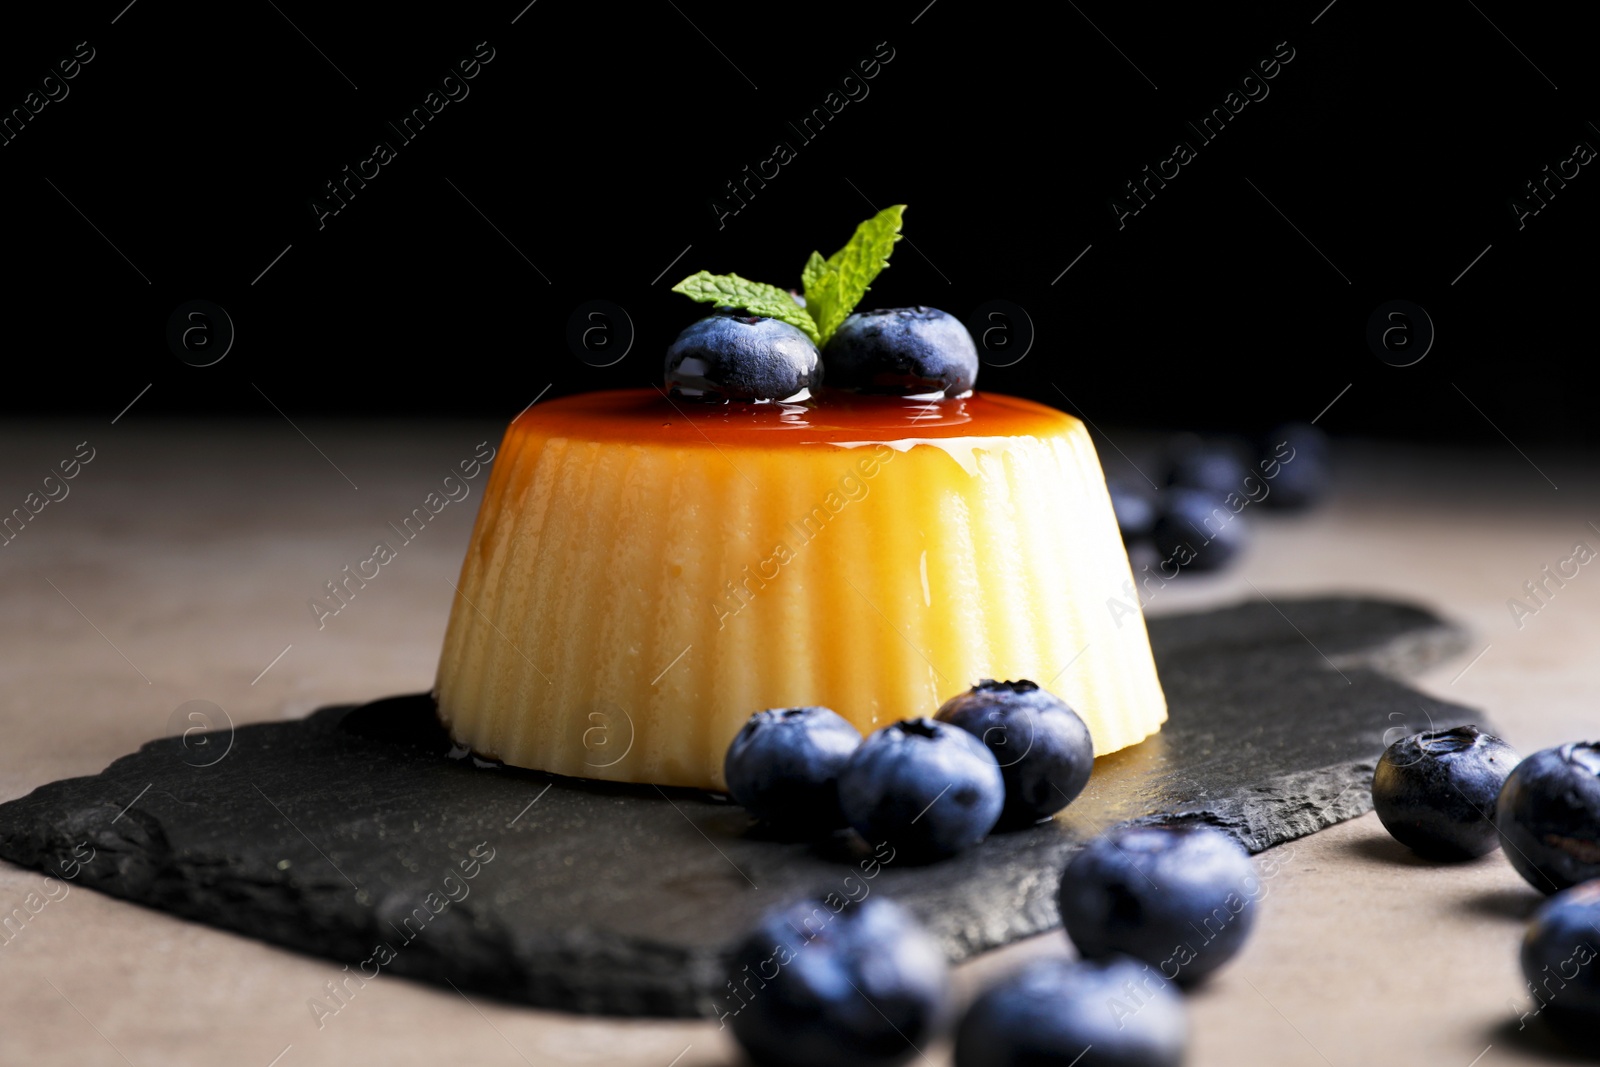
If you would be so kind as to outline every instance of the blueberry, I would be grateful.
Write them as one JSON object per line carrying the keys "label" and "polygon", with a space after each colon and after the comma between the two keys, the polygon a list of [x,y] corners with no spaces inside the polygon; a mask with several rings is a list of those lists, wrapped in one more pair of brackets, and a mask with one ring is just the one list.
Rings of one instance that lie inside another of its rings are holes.
{"label": "blueberry", "polygon": [[1093,745],[1087,726],[1064,701],[1027,680],[1013,682],[984,679],[974,688],[947,701],[936,714],[936,720],[956,725],[982,740],[999,763],[1005,787],[1005,802],[1000,822],[1011,827],[1032,824],[1050,816],[1070,803],[1087,784],[1093,767]]}
{"label": "blueberry", "polygon": [[1109,830],[1083,848],[1067,865],[1062,878],[1058,901],[1065,930],[1083,958],[1098,959],[1121,952],[1156,966],[1161,976],[1187,985],[1205,976],[1239,952],[1254,923],[1260,885],[1248,854],[1225,832],[1203,825],[1169,826],[1134,826]]}
{"label": "blueberry", "polygon": [[1099,961],[1042,960],[1032,964],[982,993],[968,1010],[956,1033],[954,1067],[1177,1067],[1183,1060],[1188,1026],[1186,1008],[1178,991],[1147,964],[1122,955]]}
{"label": "blueberry", "polygon": [[1481,856],[1500,846],[1494,819],[1496,797],[1520,756],[1503,741],[1470,725],[1452,729],[1420,733],[1398,740],[1384,752],[1375,769],[1371,789],[1374,806],[1380,820],[1394,838],[1422,856],[1441,859],[1463,859]]}
{"label": "blueberry", "polygon": [[[1257,451],[1264,457],[1270,453],[1276,454],[1279,459],[1293,462],[1304,456],[1326,461],[1330,457],[1331,445],[1328,435],[1314,424],[1301,422],[1291,422],[1278,425],[1257,440]],[[1292,451],[1293,459],[1288,456]]]}
{"label": "blueberry", "polygon": [[819,834],[848,825],[838,805],[838,775],[862,739],[856,727],[828,708],[812,706],[764,710],[753,714],[728,747],[723,770],[730,794],[753,816],[782,831],[804,835]]}
{"label": "blueberry", "polygon": [[1502,846],[1513,867],[1534,887],[1548,894],[1600,876],[1600,750],[1600,746],[1593,742],[1568,744],[1539,751],[1521,761],[1505,781],[1496,803],[1495,818]]}
{"label": "blueberry", "polygon": [[880,896],[836,908],[811,899],[768,913],[742,943],[733,956],[725,1020],[753,1062],[774,1067],[890,1067],[912,1058],[941,1029],[949,1013],[949,972],[940,946],[905,909]]}
{"label": "blueberry", "polygon": [[948,398],[972,390],[978,371],[978,355],[969,331],[957,318],[936,309],[918,306],[858,312],[847,317],[823,350],[831,385],[873,394],[922,395],[941,393]]}
{"label": "blueberry", "polygon": [[871,843],[888,842],[902,858],[916,863],[947,857],[979,843],[996,824],[1005,802],[1005,784],[999,764],[982,741],[958,727],[925,717],[893,723],[866,737],[839,776],[839,801],[848,821]]}
{"label": "blueberry", "polygon": [[1152,535],[1158,511],[1155,499],[1147,492],[1128,483],[1113,479],[1107,479],[1107,486],[1120,532],[1125,544],[1147,538]]}
{"label": "blueberry", "polygon": [[1600,882],[1590,882],[1559,892],[1543,903],[1532,917],[1521,946],[1520,963],[1536,1013],[1558,1032],[1585,1039],[1592,1046],[1596,1041],[1596,1023],[1600,1021],[1600,964],[1593,963],[1600,952]]}
{"label": "blueberry", "polygon": [[1261,502],[1270,507],[1286,510],[1298,510],[1312,506],[1324,496],[1331,481],[1328,438],[1322,431],[1310,424],[1298,423],[1280,426],[1265,436],[1259,444],[1257,466],[1258,477],[1266,478],[1269,492]]}
{"label": "blueberry", "polygon": [[1154,526],[1153,535],[1156,547],[1164,561],[1169,560],[1179,568],[1206,571],[1221,568],[1233,560],[1249,540],[1244,518],[1220,496],[1206,490],[1175,488],[1162,493],[1159,514]]}
{"label": "blueberry", "polygon": [[816,345],[800,330],[777,319],[721,313],[708,316],[687,327],[667,350],[665,361],[665,385],[673,395],[711,401],[769,401],[793,399],[821,385],[822,367]]}
{"label": "blueberry", "polygon": [[1167,443],[1165,484],[1170,487],[1206,490],[1216,496],[1225,498],[1229,493],[1245,494],[1245,477],[1250,474],[1240,447],[1233,441],[1206,441],[1193,434],[1183,434],[1173,438]]}

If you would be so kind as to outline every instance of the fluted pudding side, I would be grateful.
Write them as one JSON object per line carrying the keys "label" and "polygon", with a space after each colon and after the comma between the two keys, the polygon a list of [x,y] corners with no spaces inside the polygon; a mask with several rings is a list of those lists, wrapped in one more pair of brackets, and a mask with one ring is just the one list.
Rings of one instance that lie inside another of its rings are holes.
{"label": "fluted pudding side", "polygon": [[435,690],[441,716],[457,742],[513,765],[594,778],[721,789],[725,746],[753,711],[774,706],[826,704],[867,732],[896,719],[928,714],[981,678],[1029,678],[1062,695],[1090,727],[1097,756],[1135,743],[1157,730],[1167,715],[1142,617],[1108,608],[1132,578],[1099,464],[1084,426],[1069,415],[1025,401],[993,396],[925,405],[880,402],[855,408],[700,414],[647,390],[573,397],[532,408],[508,428],[479,513],[453,605]]}

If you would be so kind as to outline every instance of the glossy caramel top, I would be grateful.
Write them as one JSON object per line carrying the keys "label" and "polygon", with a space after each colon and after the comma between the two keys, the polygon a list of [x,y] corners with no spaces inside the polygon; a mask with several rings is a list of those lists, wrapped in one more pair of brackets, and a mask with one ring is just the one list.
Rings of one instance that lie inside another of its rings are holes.
{"label": "glossy caramel top", "polygon": [[669,396],[655,387],[578,394],[533,404],[515,419],[509,432],[589,441],[622,441],[680,447],[704,444],[772,448],[819,443],[843,445],[984,437],[1056,437],[1077,427],[1079,420],[1051,407],[1017,397],[975,392],[963,398],[927,401],[826,391],[820,397],[796,404],[710,404]]}

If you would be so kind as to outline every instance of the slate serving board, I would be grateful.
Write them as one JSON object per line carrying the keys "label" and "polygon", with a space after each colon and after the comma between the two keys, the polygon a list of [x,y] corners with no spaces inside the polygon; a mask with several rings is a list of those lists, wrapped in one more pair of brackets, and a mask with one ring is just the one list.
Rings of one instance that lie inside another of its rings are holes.
{"label": "slate serving board", "polygon": [[739,1006],[726,991],[722,959],[744,929],[768,906],[802,895],[855,899],[878,892],[913,908],[956,960],[1055,927],[1058,874],[1078,844],[1116,822],[1165,818],[1196,819],[1224,827],[1254,852],[1368,811],[1368,781],[1388,733],[1485,721],[1470,709],[1433,700],[1396,681],[1465,648],[1462,634],[1421,608],[1376,599],[1324,598],[1251,602],[1213,612],[1153,619],[1149,628],[1171,715],[1159,736],[1099,760],[1086,791],[1051,824],[994,836],[970,853],[926,867],[874,862],[872,849],[848,832],[816,845],[762,839],[740,807],[700,791],[603,784],[493,766],[452,754],[426,694],[321,710],[301,721],[243,726],[231,736],[155,740],[94,776],[53,782],[0,807],[0,857],[145,905],[334,960],[357,974],[401,974],[541,1006],[623,1015],[714,1016]]}

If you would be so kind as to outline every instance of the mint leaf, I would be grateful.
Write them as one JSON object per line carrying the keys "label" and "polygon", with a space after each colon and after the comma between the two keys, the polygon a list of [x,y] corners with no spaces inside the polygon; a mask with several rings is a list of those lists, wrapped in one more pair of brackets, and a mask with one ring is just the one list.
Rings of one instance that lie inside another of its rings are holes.
{"label": "mint leaf", "polygon": [[774,286],[749,280],[734,274],[715,275],[703,270],[679,282],[672,290],[699,302],[742,309],[753,315],[775,318],[801,329],[814,343],[821,344],[816,323],[806,308],[802,308],[787,291]]}
{"label": "mint leaf", "polygon": [[814,251],[802,274],[807,307],[816,324],[821,344],[825,344],[870,289],[870,284],[885,267],[893,246],[899,239],[905,205],[893,205],[860,224],[849,242],[825,261]]}
{"label": "mint leaf", "polygon": [[[818,252],[813,251],[810,256],[802,271],[802,291],[809,294],[816,283],[828,269],[828,265]],[[807,298],[808,306],[810,299],[808,294]]]}
{"label": "mint leaf", "polygon": [[750,314],[775,318],[801,329],[818,347],[824,346],[865,295],[876,276],[888,266],[888,258],[900,235],[905,205],[892,205],[860,224],[847,244],[826,259],[813,250],[802,270],[803,302],[783,289],[730,274],[715,275],[702,270],[678,283],[672,290],[699,302],[742,309]]}

